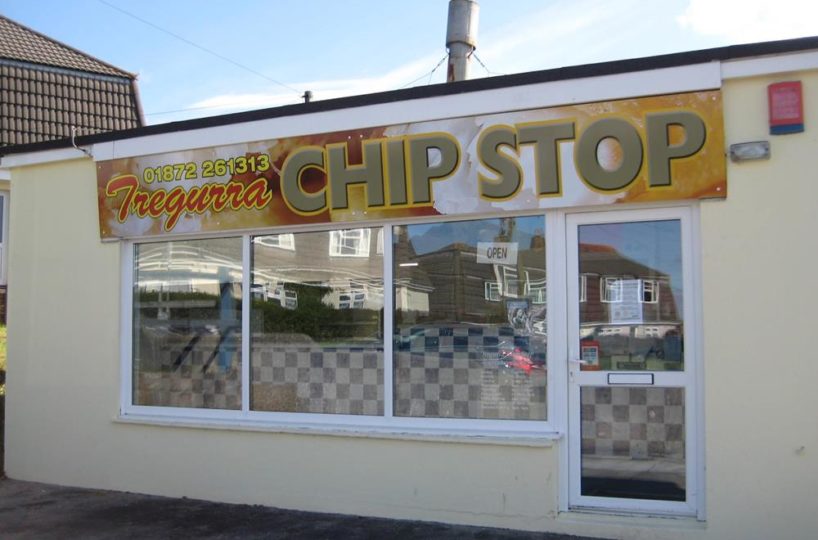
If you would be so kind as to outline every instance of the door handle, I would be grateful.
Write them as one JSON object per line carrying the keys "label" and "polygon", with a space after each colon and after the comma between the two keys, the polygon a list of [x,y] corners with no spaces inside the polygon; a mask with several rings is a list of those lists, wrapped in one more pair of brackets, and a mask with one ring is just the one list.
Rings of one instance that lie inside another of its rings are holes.
{"label": "door handle", "polygon": [[572,383],[574,380],[577,369],[581,370],[581,365],[588,365],[587,361],[580,359],[569,359],[569,378]]}

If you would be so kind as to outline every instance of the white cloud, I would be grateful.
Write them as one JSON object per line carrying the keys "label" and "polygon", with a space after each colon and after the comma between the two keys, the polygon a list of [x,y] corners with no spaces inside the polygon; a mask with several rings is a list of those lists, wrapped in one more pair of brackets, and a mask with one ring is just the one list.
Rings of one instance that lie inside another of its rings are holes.
{"label": "white cloud", "polygon": [[691,0],[683,14],[676,19],[681,27],[703,35],[719,37],[730,43],[744,43],[793,38],[818,34],[818,2],[811,0]]}
{"label": "white cloud", "polygon": [[[636,18],[636,14],[645,7],[632,0],[621,0],[615,3],[598,0],[581,0],[569,2],[553,2],[545,9],[532,13],[527,13],[515,20],[478,38],[478,54],[492,71],[512,73],[570,65],[594,60],[589,51],[594,50],[601,37],[608,39],[620,39],[623,33],[621,25]],[[472,70],[475,77],[482,76],[486,71],[476,65]]]}
{"label": "white cloud", "polygon": [[[383,75],[361,78],[310,81],[288,84],[297,88],[309,89],[313,94],[313,99],[320,100],[392,90],[399,88],[419,77],[424,79],[418,83],[424,84],[427,79],[421,76],[428,73],[441,60],[440,56],[427,55],[391,70]],[[186,115],[182,113],[178,116],[201,116],[204,111],[208,114],[218,114],[301,103],[301,98],[294,92],[283,90],[266,93],[235,93],[212,96],[189,105],[190,113]],[[445,72],[445,63],[437,68],[437,72]]]}

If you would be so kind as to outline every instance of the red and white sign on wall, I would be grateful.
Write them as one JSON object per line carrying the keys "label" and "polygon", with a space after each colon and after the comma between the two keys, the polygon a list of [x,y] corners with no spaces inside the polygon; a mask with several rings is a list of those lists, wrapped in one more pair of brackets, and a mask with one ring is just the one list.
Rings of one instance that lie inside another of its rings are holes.
{"label": "red and white sign on wall", "polygon": [[804,132],[802,89],[801,81],[788,81],[768,85],[768,92],[770,134],[775,135],[795,133]]}

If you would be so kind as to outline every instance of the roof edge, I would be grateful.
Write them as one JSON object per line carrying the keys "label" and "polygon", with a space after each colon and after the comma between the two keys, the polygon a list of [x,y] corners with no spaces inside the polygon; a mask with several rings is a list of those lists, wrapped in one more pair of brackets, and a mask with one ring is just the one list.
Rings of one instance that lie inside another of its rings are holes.
{"label": "roof edge", "polygon": [[[138,137],[222,126],[247,122],[409,100],[419,99],[506,88],[517,86],[676,67],[719,61],[724,61],[799,52],[818,48],[818,36],[745,44],[652,56],[571,66],[507,75],[365,94],[199,118],[77,137],[75,141],[77,145],[87,145]],[[58,139],[43,142],[0,147],[0,156],[72,147],[71,139]]]}
{"label": "roof edge", "polygon": [[[74,52],[106,66],[122,74],[122,76],[132,79],[136,79],[138,75],[124,70],[107,62],[60,41],[48,36],[12,19],[0,14],[0,17],[42,38],[50,41],[62,47],[69,49]],[[89,70],[88,73],[100,73]],[[44,65],[52,66],[52,64],[41,64]],[[54,66],[57,67],[65,67],[63,66]]]}

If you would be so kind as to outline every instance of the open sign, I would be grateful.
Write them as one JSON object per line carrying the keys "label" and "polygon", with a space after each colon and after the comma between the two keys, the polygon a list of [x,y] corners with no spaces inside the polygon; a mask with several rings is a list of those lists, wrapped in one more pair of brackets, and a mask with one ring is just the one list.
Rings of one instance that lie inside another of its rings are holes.
{"label": "open sign", "polygon": [[500,242],[478,242],[477,251],[477,262],[483,264],[493,264],[516,265],[517,261],[518,243]]}

